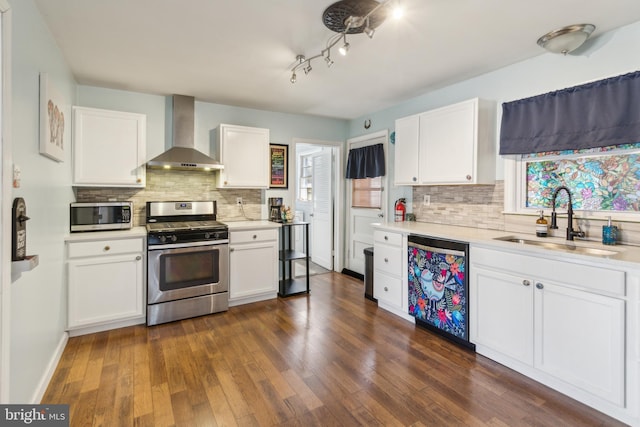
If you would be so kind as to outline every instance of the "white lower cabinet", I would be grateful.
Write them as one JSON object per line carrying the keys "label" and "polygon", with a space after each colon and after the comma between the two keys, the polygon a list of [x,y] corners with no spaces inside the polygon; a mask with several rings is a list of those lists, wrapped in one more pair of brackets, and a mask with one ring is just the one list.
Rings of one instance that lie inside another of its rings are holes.
{"label": "white lower cabinet", "polygon": [[68,295],[68,328],[72,336],[145,322],[144,282],[144,237],[137,237],[126,239],[110,239],[67,243]]}
{"label": "white lower cabinet", "polygon": [[470,282],[471,306],[470,338],[472,342],[483,344],[490,348],[524,363],[529,365],[533,365],[533,320],[532,287],[530,281],[519,276],[502,272],[487,270],[475,265],[472,270],[472,278]]}
{"label": "white lower cabinet", "polygon": [[625,272],[607,268],[475,247],[471,247],[470,305],[471,309],[470,338],[475,345],[477,352],[537,379],[552,387],[605,411],[608,405],[625,407]]}
{"label": "white lower cabinet", "polygon": [[230,231],[230,245],[229,306],[233,306],[263,300],[276,298],[278,290],[278,239],[277,228],[236,231]]}
{"label": "white lower cabinet", "polygon": [[537,283],[534,291],[535,321],[535,357],[534,366],[544,372],[620,406],[624,405],[625,347],[625,300],[609,297],[571,288],[545,281]]}
{"label": "white lower cabinet", "polygon": [[410,321],[415,320],[407,314],[408,306],[406,277],[407,255],[406,257],[407,240],[405,235],[384,230],[374,230],[374,249],[373,264],[374,268],[373,281],[373,295],[378,301],[378,306]]}

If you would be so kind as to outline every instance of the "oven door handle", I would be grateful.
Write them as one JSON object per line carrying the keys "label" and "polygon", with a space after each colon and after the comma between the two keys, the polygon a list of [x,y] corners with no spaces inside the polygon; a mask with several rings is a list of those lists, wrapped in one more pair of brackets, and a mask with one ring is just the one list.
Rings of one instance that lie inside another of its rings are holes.
{"label": "oven door handle", "polygon": [[157,250],[170,249],[175,249],[192,247],[213,246],[228,244],[230,240],[226,239],[221,240],[203,241],[196,242],[182,243],[177,243],[154,245],[148,246],[149,251]]}

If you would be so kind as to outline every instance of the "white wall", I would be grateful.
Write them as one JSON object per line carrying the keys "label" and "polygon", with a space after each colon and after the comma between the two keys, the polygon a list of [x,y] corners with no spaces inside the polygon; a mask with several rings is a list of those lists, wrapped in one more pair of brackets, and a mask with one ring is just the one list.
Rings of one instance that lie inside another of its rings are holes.
{"label": "white wall", "polygon": [[[13,162],[22,169],[21,187],[13,190],[12,198],[22,197],[26,200],[27,214],[31,219],[27,223],[27,253],[40,255],[38,267],[16,279],[11,286],[11,303],[10,402],[28,403],[40,398],[42,382],[60,342],[64,340],[66,323],[66,291],[64,267],[64,237],[67,233],[69,204],[74,199],[71,187],[71,123],[70,106],[75,100],[75,82],[56,44],[32,0],[10,0],[13,13],[12,52],[13,127],[12,138]],[[66,120],[64,162],[58,163],[39,154],[39,72],[48,72],[50,84],[54,85],[67,102],[64,112]],[[11,204],[12,199],[1,202]]]}
{"label": "white wall", "polygon": [[[541,54],[534,58],[419,96],[385,110],[373,112],[349,122],[349,138],[362,134],[362,125],[365,119],[371,119],[372,125],[369,131],[387,129],[394,131],[395,119],[468,99],[478,97],[495,101],[498,109],[497,120],[498,127],[501,119],[501,103],[507,102],[633,71],[640,69],[638,50],[640,43],[640,22],[635,23],[609,32],[592,39],[577,51],[567,56],[547,53],[541,49]],[[411,202],[411,190],[400,196],[408,187],[395,187],[391,185],[389,204],[391,210],[393,200],[399,197],[406,197]],[[498,156],[496,175],[497,179],[504,179],[504,164]],[[393,177],[393,168],[394,146],[390,143],[390,176]]]}

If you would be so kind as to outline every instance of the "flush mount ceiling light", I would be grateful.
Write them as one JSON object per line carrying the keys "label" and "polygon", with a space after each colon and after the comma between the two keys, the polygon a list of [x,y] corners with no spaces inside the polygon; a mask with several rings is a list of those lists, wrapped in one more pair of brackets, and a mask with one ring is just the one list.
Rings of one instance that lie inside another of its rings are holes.
{"label": "flush mount ceiling light", "polygon": [[577,24],[564,27],[550,32],[544,35],[537,40],[537,44],[547,50],[553,53],[561,53],[565,55],[581,46],[593,32],[595,30],[595,26],[591,24]]}
{"label": "flush mount ceiling light", "polygon": [[387,18],[389,4],[395,4],[394,17],[400,16],[397,0],[341,0],[331,5],[324,11],[322,19],[325,26],[336,33],[328,39],[326,46],[321,52],[308,58],[303,55],[297,55],[295,64],[291,69],[291,83],[297,82],[296,71],[303,69],[306,75],[312,70],[311,61],[317,58],[324,58],[328,68],[335,62],[331,59],[330,50],[341,41],[344,41],[338,50],[342,55],[346,55],[350,46],[346,38],[347,34],[365,34],[372,39],[376,28]]}

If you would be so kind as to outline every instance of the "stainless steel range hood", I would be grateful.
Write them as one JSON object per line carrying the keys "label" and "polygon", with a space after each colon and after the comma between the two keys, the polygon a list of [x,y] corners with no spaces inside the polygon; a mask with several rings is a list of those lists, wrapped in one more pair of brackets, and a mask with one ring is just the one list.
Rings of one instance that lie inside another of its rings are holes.
{"label": "stainless steel range hood", "polygon": [[194,132],[194,108],[195,102],[194,97],[179,95],[172,95],[173,105],[172,113],[173,123],[173,134],[172,147],[163,153],[152,159],[147,162],[147,167],[158,168],[165,168],[189,170],[218,170],[224,167],[214,159],[195,149]]}

